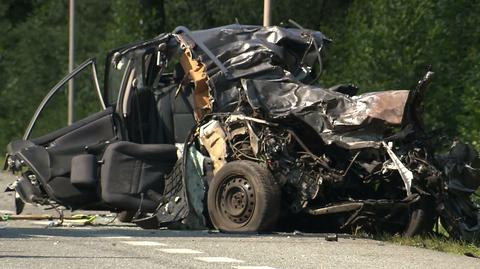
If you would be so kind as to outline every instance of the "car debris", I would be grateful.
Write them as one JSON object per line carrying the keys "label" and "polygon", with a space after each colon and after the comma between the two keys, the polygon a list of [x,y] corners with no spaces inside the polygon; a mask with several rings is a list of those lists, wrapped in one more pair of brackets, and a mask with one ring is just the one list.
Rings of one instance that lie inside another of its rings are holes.
{"label": "car debris", "polygon": [[117,212],[130,212],[126,220],[145,228],[169,227],[183,229],[213,228],[227,232],[253,232],[303,228],[314,231],[353,232],[361,229],[370,233],[398,233],[409,236],[430,232],[438,219],[453,238],[469,241],[479,241],[480,211],[471,198],[480,185],[480,158],[472,146],[456,141],[447,154],[438,153],[422,123],[422,102],[434,73],[428,69],[412,90],[394,90],[357,94],[358,88],[350,84],[326,88],[316,84],[322,72],[322,53],[330,40],[319,32],[301,28],[266,27],[235,24],[193,32],[183,26],[148,41],[114,50],[107,56],[104,91],[98,96],[106,109],[59,131],[36,138],[29,137],[40,113],[58,89],[70,79],[90,65],[95,71],[95,62],[90,60],[81,65],[52,89],[36,112],[22,140],[9,143],[5,169],[20,175],[11,187],[24,202],[78,209],[105,209]]}
{"label": "car debris", "polygon": [[[59,216],[55,216],[47,214],[26,214],[22,215],[12,214],[3,214],[0,219],[0,221],[13,221],[20,220],[37,221],[34,223],[45,225],[48,227],[69,226],[80,226],[93,225],[97,217],[96,215],[90,215],[76,214],[71,216],[65,217],[63,215]],[[39,222],[43,220],[45,222]]]}
{"label": "car debris", "polygon": [[328,234],[325,236],[325,240],[328,241],[333,241],[338,242],[338,234]]}

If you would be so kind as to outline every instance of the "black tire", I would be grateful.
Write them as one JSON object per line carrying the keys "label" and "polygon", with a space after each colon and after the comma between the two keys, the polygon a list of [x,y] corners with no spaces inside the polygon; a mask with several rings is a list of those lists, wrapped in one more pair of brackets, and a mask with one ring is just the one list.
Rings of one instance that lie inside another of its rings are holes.
{"label": "black tire", "polygon": [[418,235],[424,235],[433,231],[433,228],[436,221],[435,210],[435,202],[431,199],[425,198],[421,198],[421,200],[414,204],[411,210],[410,218],[407,226],[404,232],[404,236],[408,237],[412,237]]}
{"label": "black tire", "polygon": [[280,204],[281,194],[279,186],[266,166],[255,162],[242,160],[240,161],[235,161],[225,164],[215,175],[209,187],[207,199],[208,212],[212,223],[214,227],[222,231],[229,232],[248,232],[267,231],[272,230],[278,219],[280,211]]}
{"label": "black tire", "polygon": [[122,211],[116,214],[118,215],[116,216],[117,220],[123,223],[128,223],[132,222],[133,218],[134,217],[136,212],[134,211]]}

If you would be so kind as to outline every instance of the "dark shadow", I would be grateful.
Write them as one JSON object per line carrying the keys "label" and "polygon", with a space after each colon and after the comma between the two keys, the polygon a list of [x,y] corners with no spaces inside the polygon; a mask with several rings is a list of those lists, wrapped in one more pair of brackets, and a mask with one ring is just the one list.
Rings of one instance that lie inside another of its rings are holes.
{"label": "dark shadow", "polygon": [[40,255],[36,256],[26,255],[0,255],[0,258],[14,259],[19,258],[17,259],[33,258],[54,259],[144,259],[149,257],[127,257],[121,256],[123,257],[115,256],[106,256],[102,257],[96,256],[60,256]]}
{"label": "dark shadow", "polygon": [[[159,238],[192,237],[196,237],[200,238],[205,237],[219,238],[226,237],[230,238],[235,237],[241,238],[254,237],[284,237],[288,236],[311,237],[317,237],[321,238],[325,237],[326,233],[303,233],[298,231],[291,233],[222,233],[217,231],[201,230],[170,230],[166,229],[154,230],[142,230],[135,228],[123,228],[107,227],[103,226],[99,227],[92,226],[92,229],[62,228],[46,228],[24,227],[10,227],[0,230],[0,239],[8,239],[31,238],[42,239],[42,237],[35,238],[38,236],[65,237],[79,238],[82,237],[92,238],[113,237],[119,236],[118,237],[128,236],[134,238]],[[343,234],[338,237],[347,238],[354,237],[351,235],[343,235]]]}

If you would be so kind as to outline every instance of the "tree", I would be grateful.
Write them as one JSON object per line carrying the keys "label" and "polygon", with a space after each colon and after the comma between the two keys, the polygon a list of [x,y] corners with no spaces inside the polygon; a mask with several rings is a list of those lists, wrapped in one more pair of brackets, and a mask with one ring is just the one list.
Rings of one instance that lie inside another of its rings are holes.
{"label": "tree", "polygon": [[[404,0],[394,1],[372,0],[307,0],[303,1],[275,0],[273,4],[273,23],[278,25],[292,18],[305,27],[321,31],[334,40],[326,49],[324,71],[319,83],[328,86],[341,83],[356,83],[363,92],[390,89],[409,89],[421,75],[427,65],[432,64],[436,75],[427,97],[426,118],[429,127],[451,138],[457,135],[480,148],[480,92],[480,53],[478,45],[480,41],[480,4],[472,0],[427,0]],[[0,3],[0,99],[0,131],[0,145],[1,149],[10,140],[20,137],[30,117],[47,90],[67,73],[67,15],[68,1],[6,0]],[[184,25],[193,30],[212,27],[239,22],[243,24],[262,24],[262,1],[248,0],[229,1],[213,0],[166,1],[162,0],[117,0],[105,1],[83,0],[76,1],[77,25],[76,64],[92,56],[97,56],[101,78],[104,57],[109,50],[130,43],[152,38],[160,33],[172,31],[177,25]],[[52,122],[64,120],[60,109],[50,115]],[[92,96],[79,94],[77,104]],[[81,90],[90,86],[80,81],[76,87]],[[86,114],[91,107],[81,106],[81,115]]]}

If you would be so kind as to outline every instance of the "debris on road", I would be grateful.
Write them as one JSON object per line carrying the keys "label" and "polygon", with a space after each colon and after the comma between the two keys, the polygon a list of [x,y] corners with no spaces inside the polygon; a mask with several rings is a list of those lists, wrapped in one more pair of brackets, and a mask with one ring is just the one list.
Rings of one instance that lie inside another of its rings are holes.
{"label": "debris on road", "polygon": [[[94,225],[95,220],[97,219],[97,215],[90,215],[78,214],[66,217],[56,216],[45,214],[39,214],[35,215],[31,214],[18,215],[10,214],[3,214],[1,217],[1,221],[12,221],[19,220],[38,221],[34,223],[39,223],[44,224],[48,227],[52,227],[65,226],[70,227],[75,226],[79,226]],[[46,222],[37,222],[44,220]]]}
{"label": "debris on road", "polygon": [[325,236],[325,240],[328,241],[333,241],[337,242],[338,240],[338,235],[336,234],[329,234]]}

